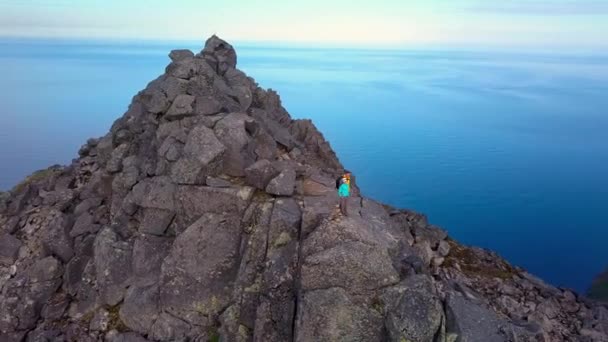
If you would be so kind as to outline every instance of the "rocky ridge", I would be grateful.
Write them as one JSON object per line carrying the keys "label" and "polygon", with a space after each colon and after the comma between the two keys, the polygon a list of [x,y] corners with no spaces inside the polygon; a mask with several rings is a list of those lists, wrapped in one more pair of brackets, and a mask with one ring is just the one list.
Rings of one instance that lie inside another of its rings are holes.
{"label": "rocky ridge", "polygon": [[34,174],[9,193],[0,194],[0,341],[232,341],[277,342],[357,341],[434,342],[473,341],[608,341],[608,308],[571,291],[553,287],[486,250],[463,246],[449,238],[445,231],[428,223],[424,215],[390,207],[361,196],[356,188],[349,204],[350,217],[336,218],[335,178],[344,169],[327,141],[309,120],[293,120],[282,106],[277,92],[261,89],[253,79],[236,69],[237,55],[231,45],[213,35],[199,54],[184,50],[171,51],[167,71],[134,97],[127,111],[103,138],[89,140],[79,151],[80,157],[67,167],[56,166]]}

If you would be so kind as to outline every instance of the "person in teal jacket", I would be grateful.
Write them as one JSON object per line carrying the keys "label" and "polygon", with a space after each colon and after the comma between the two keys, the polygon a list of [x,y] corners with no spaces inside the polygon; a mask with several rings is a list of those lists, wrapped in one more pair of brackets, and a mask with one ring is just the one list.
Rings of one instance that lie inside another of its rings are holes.
{"label": "person in teal jacket", "polygon": [[350,196],[351,188],[351,173],[347,171],[343,175],[338,182],[338,191],[340,211],[344,216],[348,216],[348,212],[347,208],[348,198]]}

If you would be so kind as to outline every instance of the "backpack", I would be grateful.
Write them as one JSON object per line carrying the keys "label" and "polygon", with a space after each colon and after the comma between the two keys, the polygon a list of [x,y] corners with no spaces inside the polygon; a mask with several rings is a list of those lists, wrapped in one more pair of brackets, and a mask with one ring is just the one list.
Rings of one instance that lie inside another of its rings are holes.
{"label": "backpack", "polygon": [[339,188],[342,182],[342,176],[341,176],[337,178],[336,181],[336,189],[340,189]]}

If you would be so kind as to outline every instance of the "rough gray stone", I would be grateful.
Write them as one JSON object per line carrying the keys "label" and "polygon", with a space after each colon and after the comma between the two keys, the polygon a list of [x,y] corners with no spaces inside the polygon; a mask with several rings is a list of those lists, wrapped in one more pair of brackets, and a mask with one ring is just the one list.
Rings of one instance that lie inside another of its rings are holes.
{"label": "rough gray stone", "polygon": [[271,180],[278,175],[279,171],[275,168],[271,162],[267,160],[259,160],[252,165],[245,169],[245,175],[247,183],[248,184],[257,188],[261,190],[265,190]]}
{"label": "rough gray stone", "polygon": [[131,246],[126,242],[120,240],[112,228],[104,228],[97,236],[95,241],[94,250],[95,269],[102,299],[105,304],[112,306],[116,305],[123,299],[129,279],[131,275],[131,263],[132,253]]}
{"label": "rough gray stone", "polygon": [[452,335],[458,338],[458,340],[480,342],[508,342],[507,338],[501,332],[502,328],[505,324],[494,312],[478,304],[472,302],[457,294],[450,294],[447,298],[446,303],[447,325],[446,327],[448,336]]}
{"label": "rough gray stone", "polygon": [[69,297],[64,293],[62,294],[56,294],[48,301],[45,304],[41,311],[41,317],[48,321],[56,321],[62,318],[69,304]]}
{"label": "rough gray stone", "polygon": [[228,115],[216,123],[214,130],[216,136],[227,149],[224,158],[224,172],[231,176],[240,177],[245,176],[245,168],[254,163],[255,159],[254,153],[252,149],[248,149],[251,140],[246,128],[247,122],[253,122],[252,118],[244,114],[234,113]]}
{"label": "rough gray stone", "polygon": [[106,166],[106,170],[111,173],[115,173],[121,171],[122,167],[122,162],[128,152],[130,148],[128,144],[122,144],[117,147],[112,151],[111,156]]}
{"label": "rough gray stone", "polygon": [[73,215],[77,217],[91,209],[94,209],[100,206],[102,202],[102,198],[98,197],[94,197],[84,200],[77,205],[74,210]]}
{"label": "rough gray stone", "polygon": [[65,268],[65,272],[63,278],[63,287],[67,293],[73,296],[78,292],[80,284],[82,280],[84,271],[88,264],[91,256],[83,255],[77,255],[68,262]]}
{"label": "rough gray stone", "polygon": [[178,61],[175,61],[169,65],[166,69],[166,74],[170,75],[177,78],[187,80],[192,78],[201,72],[201,65],[203,61],[197,58],[186,58]]}
{"label": "rough gray stone", "polygon": [[89,325],[89,329],[92,331],[99,331],[103,332],[107,330],[110,322],[109,312],[106,310],[102,308],[102,309],[98,310],[93,317]]}
{"label": "rough gray stone", "polygon": [[75,222],[70,232],[70,237],[77,237],[86,234],[92,233],[96,233],[100,229],[100,225],[93,222],[93,216],[86,212],[78,217]]}
{"label": "rough gray stone", "polygon": [[149,342],[149,340],[134,332],[120,333],[114,331],[107,334],[106,335],[106,342]]}
{"label": "rough gray stone", "polygon": [[253,188],[245,187],[218,188],[202,186],[179,186],[177,191],[176,198],[178,210],[176,220],[180,226],[185,228],[193,223],[203,215],[209,213],[234,215],[236,217],[240,217],[242,213],[246,208],[253,194]]}
{"label": "rough gray stone", "polygon": [[169,55],[170,59],[175,62],[181,61],[185,59],[192,58],[194,57],[194,53],[192,51],[184,49],[181,49],[177,50],[172,50]]}
{"label": "rough gray stone", "polygon": [[194,109],[194,113],[197,115],[202,115],[207,116],[214,115],[222,111],[222,106],[221,102],[214,97],[209,95],[205,96],[201,95],[196,97],[196,101]]}
{"label": "rough gray stone", "polygon": [[358,242],[347,242],[334,247],[306,257],[302,264],[301,277],[301,285],[303,289],[310,290],[337,287],[345,288],[354,293],[360,293],[394,284],[399,281],[399,275],[393,267],[390,257],[386,250]]}
{"label": "rough gray stone", "polygon": [[291,169],[287,169],[282,172],[276,177],[271,180],[266,188],[266,192],[274,195],[281,196],[290,196],[294,193],[296,176],[295,170]]}
{"label": "rough gray stone", "polygon": [[175,163],[171,171],[171,177],[175,183],[182,184],[202,184],[207,176],[213,176],[219,173],[223,167],[223,157],[226,150],[225,146],[217,139],[212,130],[203,125],[197,125],[190,133],[184,149],[182,158]]}
{"label": "rough gray stone", "polygon": [[161,265],[166,256],[168,255],[173,239],[142,234],[143,235],[138,236],[134,244],[133,251],[133,274],[138,283],[147,285],[157,282],[160,274]]}
{"label": "rough gray stone", "polygon": [[240,246],[240,230],[239,219],[230,215],[204,214],[201,218],[189,227],[176,238],[170,253],[163,263],[160,289],[161,309],[180,319],[193,324],[200,324],[205,321],[205,317],[215,315],[225,308],[230,298],[230,289],[228,285],[234,280]]}
{"label": "rough gray stone", "polygon": [[61,284],[61,276],[62,272],[61,263],[53,257],[47,257],[37,261],[23,273],[12,279],[6,284],[3,293],[0,297],[0,332],[10,332],[20,330],[27,330],[35,326],[40,314],[41,309],[44,303],[48,301]]}
{"label": "rough gray stone", "polygon": [[69,235],[68,230],[68,219],[62,214],[54,218],[54,219],[48,226],[44,233],[43,241],[43,245],[49,254],[55,255],[65,263],[67,263],[72,257],[74,253],[72,240]]}
{"label": "rough gray stone", "polygon": [[449,254],[450,250],[450,246],[448,242],[444,241],[440,241],[438,248],[438,250],[437,250],[440,256],[445,257]]}
{"label": "rough gray stone", "polygon": [[126,326],[135,331],[145,335],[151,331],[152,325],[159,315],[159,290],[158,285],[151,285],[153,286],[137,287],[131,287],[126,294],[124,302],[119,311],[121,321],[125,323]]}
{"label": "rough gray stone", "polygon": [[168,161],[173,162],[179,159],[183,146],[182,144],[178,142],[175,138],[171,137],[167,137],[161,146],[158,151],[159,155],[163,157]]}
{"label": "rough gray stone", "polygon": [[159,341],[177,341],[186,339],[190,335],[191,325],[184,321],[174,317],[166,313],[161,313],[154,323],[151,329],[151,334],[153,339]]}
{"label": "rough gray stone", "polygon": [[139,229],[140,232],[143,233],[161,236],[163,235],[175,216],[175,213],[167,210],[154,208],[144,208],[144,217]]}
{"label": "rough gray stone", "polygon": [[232,183],[226,180],[220,178],[214,177],[207,177],[205,184],[208,186],[212,187],[221,188],[227,188],[232,187]]}
{"label": "rough gray stone", "polygon": [[172,120],[177,120],[194,114],[194,110],[193,105],[195,100],[194,96],[183,94],[179,94],[175,99],[166,114],[167,119]]}
{"label": "rough gray stone", "polygon": [[0,265],[8,266],[13,264],[17,258],[19,249],[22,245],[21,241],[15,237],[9,234],[4,234],[0,236]]}
{"label": "rough gray stone", "polygon": [[388,289],[384,295],[385,307],[387,311],[386,326],[391,340],[396,342],[407,341],[433,342],[440,328],[443,321],[443,308],[434,288],[432,280],[428,277],[423,275],[416,275],[406,279],[396,287]]}
{"label": "rough gray stone", "polygon": [[295,342],[304,342],[333,341],[350,342],[382,341],[382,317],[380,313],[355,304],[349,297],[343,288],[331,288],[324,290],[319,290],[305,293],[302,298],[297,317]]}
{"label": "rough gray stone", "polygon": [[231,68],[236,68],[237,60],[236,52],[232,46],[223,40],[214,35],[206,41],[204,49],[201,53],[211,66],[216,70],[218,74],[223,75]]}

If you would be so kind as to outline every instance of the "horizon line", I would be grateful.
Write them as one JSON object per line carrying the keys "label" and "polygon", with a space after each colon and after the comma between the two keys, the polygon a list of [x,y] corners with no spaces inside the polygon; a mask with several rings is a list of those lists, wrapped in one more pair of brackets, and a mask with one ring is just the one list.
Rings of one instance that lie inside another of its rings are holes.
{"label": "horizon line", "polygon": [[[400,42],[384,42],[380,43],[366,42],[295,40],[291,41],[262,39],[227,39],[216,33],[213,34],[233,45],[240,45],[246,47],[250,45],[263,45],[274,48],[320,49],[318,48],[339,50],[348,49],[381,50],[396,51],[412,49],[477,51],[502,52],[553,53],[558,52],[564,55],[572,55],[589,53],[608,54],[608,46],[594,47],[575,47],[566,45],[544,46],[521,44],[502,44],[443,42],[418,42],[414,43]],[[28,40],[33,41],[38,40],[70,42],[99,42],[132,43],[136,42],[147,43],[160,43],[164,44],[173,43],[200,43],[202,48],[209,36],[202,38],[158,38],[147,36],[138,37],[120,36],[55,36],[33,35],[20,35],[8,34],[0,32],[0,40]]]}

